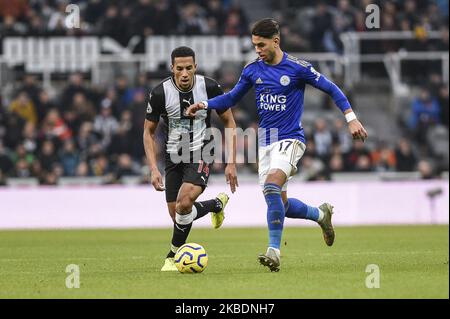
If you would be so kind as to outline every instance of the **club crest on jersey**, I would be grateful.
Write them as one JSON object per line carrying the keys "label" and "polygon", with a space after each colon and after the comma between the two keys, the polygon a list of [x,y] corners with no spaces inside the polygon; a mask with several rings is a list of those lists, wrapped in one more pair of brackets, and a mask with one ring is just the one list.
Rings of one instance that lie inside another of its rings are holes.
{"label": "club crest on jersey", "polygon": [[284,86],[285,86],[289,85],[290,81],[291,81],[289,76],[285,75],[283,75],[280,79],[280,84]]}

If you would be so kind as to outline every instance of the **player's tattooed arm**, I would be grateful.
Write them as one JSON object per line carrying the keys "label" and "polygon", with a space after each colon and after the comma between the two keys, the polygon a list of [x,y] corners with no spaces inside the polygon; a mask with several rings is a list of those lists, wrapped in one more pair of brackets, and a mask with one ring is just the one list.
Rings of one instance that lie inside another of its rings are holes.
{"label": "player's tattooed arm", "polygon": [[225,172],[226,182],[230,185],[230,189],[233,194],[239,185],[237,177],[236,160],[236,147],[237,143],[236,130],[236,126],[233,115],[231,109],[228,110],[220,114],[219,115],[224,124],[225,130],[225,136],[227,151],[226,165]]}
{"label": "player's tattooed arm", "polygon": [[158,123],[153,121],[145,120],[143,137],[144,147],[147,159],[151,174],[151,182],[156,191],[164,191],[164,186],[162,176],[157,166],[157,161],[156,157],[157,149],[156,142],[155,133]]}
{"label": "player's tattooed arm", "polygon": [[354,140],[360,139],[364,142],[368,137],[368,134],[366,130],[358,119],[353,115],[352,117],[353,110],[350,108],[344,112],[344,115],[346,115],[349,130]]}

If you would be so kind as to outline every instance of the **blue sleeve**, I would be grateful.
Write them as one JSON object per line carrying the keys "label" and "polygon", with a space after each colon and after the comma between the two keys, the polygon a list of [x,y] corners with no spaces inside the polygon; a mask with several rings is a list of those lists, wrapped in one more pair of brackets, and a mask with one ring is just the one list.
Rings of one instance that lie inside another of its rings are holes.
{"label": "blue sleeve", "polygon": [[352,108],[347,98],[337,85],[328,79],[323,75],[314,69],[314,68],[310,63],[306,66],[301,66],[301,78],[307,83],[316,88],[317,88],[331,96],[334,102],[342,112],[347,111],[345,110]]}
{"label": "blue sleeve", "polygon": [[242,72],[238,82],[231,91],[222,95],[214,97],[214,98],[207,100],[209,110],[210,109],[214,109],[219,111],[221,110],[225,110],[237,104],[237,103],[249,90],[253,85],[250,75],[249,66],[242,71]]}

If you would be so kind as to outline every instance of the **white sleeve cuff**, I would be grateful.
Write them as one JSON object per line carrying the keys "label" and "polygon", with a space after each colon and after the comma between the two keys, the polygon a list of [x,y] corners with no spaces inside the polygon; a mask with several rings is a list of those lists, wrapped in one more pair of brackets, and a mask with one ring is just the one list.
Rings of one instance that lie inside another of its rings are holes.
{"label": "white sleeve cuff", "polygon": [[202,103],[205,107],[206,110],[208,107],[208,102],[206,100],[204,101],[199,102]]}
{"label": "white sleeve cuff", "polygon": [[353,120],[357,119],[357,118],[354,112],[350,112],[350,113],[345,114],[345,116],[347,123],[348,123]]}

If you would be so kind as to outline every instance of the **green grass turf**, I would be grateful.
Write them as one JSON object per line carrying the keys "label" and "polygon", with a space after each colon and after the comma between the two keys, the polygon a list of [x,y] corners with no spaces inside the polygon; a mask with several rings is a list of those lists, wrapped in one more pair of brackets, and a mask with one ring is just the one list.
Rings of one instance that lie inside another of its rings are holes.
{"label": "green grass turf", "polygon": [[[449,226],[391,226],[386,227],[337,227],[336,244],[332,247],[325,246],[319,227],[285,228],[282,251],[282,270],[278,273],[272,273],[257,263],[256,256],[265,250],[267,231],[262,228],[193,229],[188,241],[202,244],[210,255],[207,269],[200,274],[160,273],[172,231],[168,229],[40,231],[0,231],[0,298],[299,298],[449,298]],[[380,289],[368,289],[365,285],[367,264],[378,264],[381,274]],[[77,289],[67,289],[65,283],[67,274],[65,270],[68,264],[79,264],[81,288]]]}

